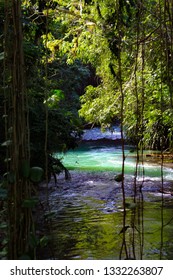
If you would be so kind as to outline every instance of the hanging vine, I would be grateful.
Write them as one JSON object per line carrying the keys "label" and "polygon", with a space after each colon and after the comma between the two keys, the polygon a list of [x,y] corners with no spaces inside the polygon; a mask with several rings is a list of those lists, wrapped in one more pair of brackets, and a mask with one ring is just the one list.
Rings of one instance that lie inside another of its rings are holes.
{"label": "hanging vine", "polygon": [[[5,1],[5,33],[4,50],[5,54],[4,73],[5,77],[4,80],[5,88],[9,90],[5,92],[4,100],[7,100],[8,104],[5,109],[6,117],[6,142],[4,142],[4,146],[6,146],[7,154],[6,162],[8,162],[7,167],[7,171],[5,175],[8,192],[8,259],[15,259],[24,258],[24,254],[29,254],[31,249],[30,242],[31,235],[34,235],[34,226],[31,207],[27,203],[31,201],[31,183],[28,178],[30,169],[29,166],[29,137],[28,116],[27,96],[25,82],[25,72],[23,48],[23,38],[21,22],[21,1],[17,0],[18,1]],[[32,247],[32,258],[35,258],[35,249]]]}
{"label": "hanging vine", "polygon": [[122,195],[123,213],[122,230],[122,235],[123,233],[122,239],[122,243],[119,255],[120,260],[122,258],[123,250],[124,248],[125,252],[125,258],[127,259],[129,258],[128,253],[126,241],[126,202],[125,187],[124,183],[125,165],[125,155],[124,136],[124,98],[125,98],[123,89],[122,74],[122,62],[121,58],[122,46],[122,8],[121,4],[118,0],[117,2],[117,8],[116,6],[117,12],[117,16],[118,20],[117,20],[118,40],[118,75],[119,73],[118,79],[119,83],[119,87],[121,102],[120,113],[121,127],[121,131],[122,151],[122,168],[121,173],[122,179],[121,183]]}

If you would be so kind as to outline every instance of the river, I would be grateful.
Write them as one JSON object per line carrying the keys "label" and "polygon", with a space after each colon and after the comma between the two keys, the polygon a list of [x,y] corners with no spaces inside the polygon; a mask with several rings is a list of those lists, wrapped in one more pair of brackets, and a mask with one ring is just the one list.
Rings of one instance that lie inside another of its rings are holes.
{"label": "river", "polygon": [[[121,146],[115,141],[120,137],[120,133],[117,127],[113,133],[108,131],[103,135],[98,128],[84,132],[84,140],[76,150],[70,151],[64,155],[60,154],[56,155],[63,158],[64,165],[69,168],[71,175],[71,180],[65,180],[62,173],[58,178],[58,188],[52,188],[50,196],[50,203],[52,214],[52,236],[55,259],[155,259],[173,259],[173,243],[172,239],[173,223],[173,196],[171,195],[173,191],[173,168],[163,167],[163,183],[160,175],[162,170],[160,166],[157,162],[154,163],[146,156],[152,152],[147,150],[144,154],[145,160],[139,164],[137,179],[134,184],[134,176],[136,164],[136,155],[132,148],[126,145],[125,150],[126,157],[125,162],[125,176],[124,180],[126,200],[126,212],[122,206],[122,193],[121,182],[115,181],[115,176],[121,172],[122,158]],[[125,216],[125,241],[123,238],[123,224],[124,214]],[[134,196],[134,185],[136,186],[136,193]]]}

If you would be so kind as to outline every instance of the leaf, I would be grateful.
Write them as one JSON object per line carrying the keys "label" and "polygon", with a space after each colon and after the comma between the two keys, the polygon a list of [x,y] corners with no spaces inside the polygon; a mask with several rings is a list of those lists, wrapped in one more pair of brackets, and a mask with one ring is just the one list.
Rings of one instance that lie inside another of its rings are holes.
{"label": "leaf", "polygon": [[8,162],[11,161],[11,158],[6,158],[5,157],[4,162]]}
{"label": "leaf", "polygon": [[61,90],[57,89],[51,91],[52,95],[46,100],[44,102],[45,104],[49,104],[47,105],[51,108],[55,107],[56,109],[57,103],[59,103],[60,100],[64,99],[64,94]]}
{"label": "leaf", "polygon": [[42,248],[46,246],[47,246],[47,245],[49,241],[49,240],[48,236],[43,236],[40,240],[40,245]]}
{"label": "leaf", "polygon": [[9,146],[13,143],[12,142],[11,140],[8,140],[4,142],[0,145],[3,146]]}
{"label": "leaf", "polygon": [[7,172],[2,176],[6,179],[4,180],[8,182],[11,184],[13,184],[15,182],[16,178],[15,174],[12,170],[11,172]]}
{"label": "leaf", "polygon": [[62,90],[56,89],[51,91],[53,92],[52,93],[61,99],[64,99],[64,94]]}
{"label": "leaf", "polygon": [[35,183],[36,183],[40,182],[43,175],[43,169],[39,167],[33,167],[31,168],[30,169],[30,180]]}
{"label": "leaf", "polygon": [[4,59],[4,52],[1,52],[0,55],[0,61]]}

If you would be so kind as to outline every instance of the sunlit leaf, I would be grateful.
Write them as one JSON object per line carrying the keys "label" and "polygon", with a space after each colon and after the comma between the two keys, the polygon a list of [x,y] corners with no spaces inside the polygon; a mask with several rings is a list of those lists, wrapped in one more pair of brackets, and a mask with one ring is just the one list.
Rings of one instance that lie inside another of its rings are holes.
{"label": "sunlit leaf", "polygon": [[62,90],[58,89],[54,89],[56,90],[52,90],[52,93],[58,97],[60,98],[64,98],[64,94]]}

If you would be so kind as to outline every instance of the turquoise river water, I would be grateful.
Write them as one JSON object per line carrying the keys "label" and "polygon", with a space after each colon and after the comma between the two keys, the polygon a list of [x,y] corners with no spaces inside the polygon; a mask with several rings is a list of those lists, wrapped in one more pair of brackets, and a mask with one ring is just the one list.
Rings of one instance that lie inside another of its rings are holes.
{"label": "turquoise river water", "polygon": [[[126,200],[126,212],[122,206],[122,187],[121,183],[114,180],[115,175],[121,173],[122,157],[121,147],[114,144],[114,142],[104,141],[110,137],[114,140],[119,137],[118,129],[114,135],[110,134],[102,142],[92,141],[95,136],[97,141],[100,136],[100,131],[98,130],[84,136],[87,141],[81,145],[75,151],[69,151],[66,155],[58,154],[57,156],[63,158],[63,163],[70,170],[71,176],[71,180],[65,180],[62,173],[58,178],[58,188],[52,191],[50,197],[50,201],[53,214],[53,224],[52,235],[54,246],[54,257],[57,259],[165,259],[173,259],[173,198],[172,194],[173,188],[173,168],[163,167],[163,182],[161,179],[161,168],[159,164],[149,161],[145,155],[152,152],[146,151],[144,155],[145,161],[139,164],[138,174],[136,183],[136,190],[134,194],[134,175],[136,163],[135,152],[132,151],[132,147],[126,146],[125,152],[126,156],[125,163],[125,177],[124,181]],[[125,233],[125,241],[122,234],[123,228],[123,219],[125,219],[126,230]]]}

